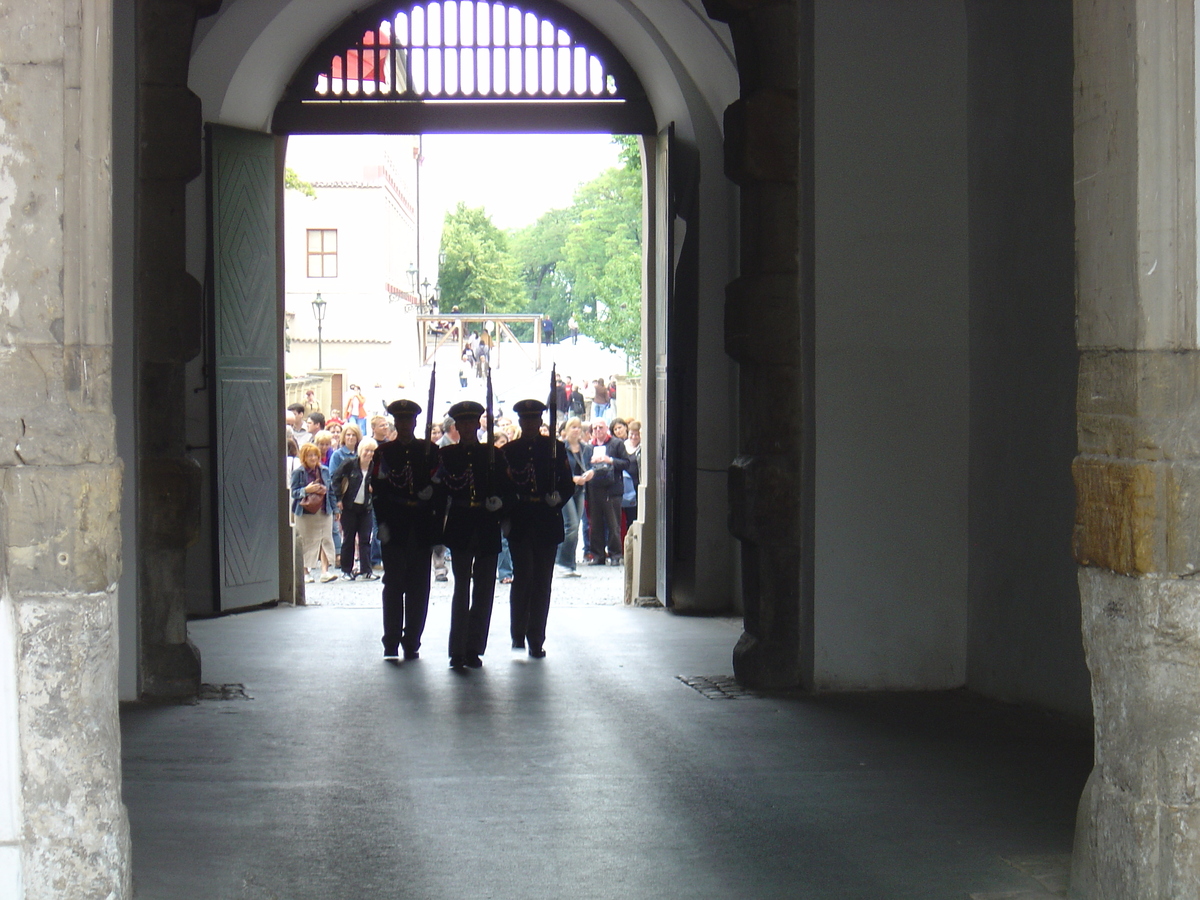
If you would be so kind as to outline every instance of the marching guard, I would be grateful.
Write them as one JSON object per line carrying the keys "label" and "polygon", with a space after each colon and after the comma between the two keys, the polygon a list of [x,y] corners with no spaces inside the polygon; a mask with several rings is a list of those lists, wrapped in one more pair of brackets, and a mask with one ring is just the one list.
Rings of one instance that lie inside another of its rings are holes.
{"label": "marching guard", "polygon": [[459,443],[440,448],[440,465],[435,478],[446,514],[443,542],[450,550],[454,581],[449,642],[450,667],[456,670],[481,667],[488,638],[501,540],[500,516],[511,496],[503,451],[479,442],[478,433],[484,407],[475,401],[461,401],[450,408],[449,414],[455,421],[460,437]]}
{"label": "marching guard", "polygon": [[510,516],[511,527],[508,538],[513,560],[513,579],[510,596],[512,647],[516,650],[527,648],[531,658],[545,657],[544,645],[557,547],[565,539],[561,507],[573,494],[575,489],[569,464],[556,436],[539,434],[546,403],[527,398],[515,404],[512,409],[519,417],[520,437],[505,446],[508,473],[517,497]]}
{"label": "marching guard", "polygon": [[386,406],[394,421],[398,437],[379,446],[372,463],[371,482],[383,563],[383,642],[385,659],[398,657],[401,647],[406,660],[417,659],[428,608],[432,546],[440,541],[441,518],[435,506],[435,487],[432,476],[439,464],[439,449],[428,440],[415,437],[416,419],[422,408],[413,401],[402,399]]}

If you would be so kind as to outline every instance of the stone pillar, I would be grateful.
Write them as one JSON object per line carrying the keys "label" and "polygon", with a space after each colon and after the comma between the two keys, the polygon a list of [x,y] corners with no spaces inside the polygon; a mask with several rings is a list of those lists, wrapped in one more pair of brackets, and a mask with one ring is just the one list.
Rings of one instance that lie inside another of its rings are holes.
{"label": "stone pillar", "polygon": [[186,636],[186,548],[197,540],[200,521],[201,468],[186,452],[185,411],[185,365],[200,353],[204,310],[200,285],[185,269],[185,186],[201,173],[201,101],[186,87],[194,26],[198,16],[212,13],[219,4],[210,0],[138,0],[136,8],[137,48],[137,210],[135,226],[135,342],[137,355],[138,487],[137,511],[140,695],[154,700],[194,696],[200,686],[199,652]]}
{"label": "stone pillar", "polygon": [[111,9],[108,3],[76,0],[50,5],[30,1],[7,5],[0,17],[0,274],[0,382],[6,394],[0,417],[0,894],[32,900],[55,898],[126,898],[130,891],[128,826],[120,795],[120,748],[116,680],[116,584],[120,567],[119,500],[121,465],[116,456],[112,409],[110,284],[111,270],[110,157]]}
{"label": "stone pillar", "polygon": [[1196,351],[1195,36],[1192,3],[1075,1],[1075,165],[1080,373],[1077,403],[1079,452],[1073,467],[1077,498],[1074,552],[1078,562],[1084,636],[1095,715],[1095,766],[1081,801],[1071,884],[1072,897],[1153,900],[1200,898],[1200,579],[1200,353]]}
{"label": "stone pillar", "polygon": [[741,542],[746,628],[733,653],[737,680],[754,687],[810,686],[813,670],[813,400],[814,350],[812,72],[813,0],[706,0],[709,16],[730,23],[739,66],[740,97],[725,114],[726,175],[741,188],[741,276],[727,287],[725,330],[726,351],[739,363],[739,455],[730,469],[731,529]]}

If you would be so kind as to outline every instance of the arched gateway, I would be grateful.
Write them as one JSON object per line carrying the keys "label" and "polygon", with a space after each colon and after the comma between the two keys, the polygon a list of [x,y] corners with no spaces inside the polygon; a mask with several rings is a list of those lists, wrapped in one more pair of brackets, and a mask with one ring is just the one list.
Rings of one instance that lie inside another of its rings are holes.
{"label": "arched gateway", "polygon": [[[699,409],[694,405],[696,360],[706,342],[715,353],[720,332],[699,333],[697,310],[717,317],[727,260],[702,256],[701,204],[714,227],[710,241],[729,225],[729,184],[720,180],[698,192],[695,135],[716,125],[694,87],[673,76],[677,121],[659,137],[654,108],[634,67],[598,27],[566,6],[552,2],[523,5],[452,0],[448,2],[381,3],[348,17],[308,48],[299,33],[288,37],[306,51],[276,103],[261,81],[232,90],[242,70],[258,64],[252,47],[242,59],[225,59],[231,77],[225,101],[246,105],[249,90],[272,133],[405,133],[471,131],[551,132],[600,130],[641,135],[647,151],[644,282],[646,403],[647,442],[658,451],[646,467],[647,495],[631,593],[688,609],[731,609],[737,592],[732,543],[724,528],[724,487],[720,471],[696,460],[697,416],[719,417],[719,408]],[[212,576],[210,609],[188,602],[187,612],[225,611],[288,595],[289,565],[281,561],[277,577],[271,570],[277,525],[262,513],[272,484],[265,479],[277,448],[243,441],[247,409],[261,419],[279,391],[277,317],[282,306],[273,233],[262,225],[276,220],[281,150],[263,130],[228,127],[247,118],[222,111],[208,125],[206,207],[188,206],[189,218],[208,213],[195,254],[207,253],[208,330],[206,376],[189,396],[211,431],[191,444],[212,449],[199,455],[202,503],[210,503],[211,546],[189,550],[189,566]],[[222,17],[195,51],[190,82],[196,85],[208,45],[225,48]],[[721,534],[725,553],[700,553],[697,543],[707,531]],[[724,426],[711,451],[730,455],[734,434]],[[705,147],[715,166],[720,144],[707,140]],[[673,333],[671,356],[683,364],[668,366],[668,332]],[[208,106],[221,100],[216,89],[202,96]],[[697,559],[712,572],[697,579]],[[208,553],[208,567],[194,565]]]}
{"label": "arched gateway", "polygon": [[440,0],[402,5],[387,0],[351,17],[320,43],[298,69],[272,116],[272,129],[277,134],[316,133],[540,132],[599,131],[634,134],[656,134],[654,114],[637,75],[609,40],[586,19],[552,0],[517,5],[476,0]]}

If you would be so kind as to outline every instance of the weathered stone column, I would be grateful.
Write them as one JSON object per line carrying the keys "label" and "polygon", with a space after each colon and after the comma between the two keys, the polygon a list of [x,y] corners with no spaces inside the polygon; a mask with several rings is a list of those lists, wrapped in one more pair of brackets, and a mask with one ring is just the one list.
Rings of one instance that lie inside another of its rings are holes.
{"label": "weathered stone column", "polygon": [[1095,713],[1095,767],[1081,800],[1071,887],[1072,897],[1153,900],[1200,898],[1200,578],[1200,353],[1196,350],[1195,37],[1192,3],[1076,1],[1075,163],[1080,367],[1078,402],[1079,455],[1074,464],[1077,504],[1074,546],[1079,572],[1084,637]]}
{"label": "weathered stone column", "polygon": [[0,350],[0,383],[5,397],[0,417],[0,894],[35,900],[54,898],[123,898],[130,895],[128,826],[120,795],[120,742],[117,716],[115,590],[120,564],[118,509],[121,466],[115,454],[111,380],[110,281],[111,272],[110,159],[111,10],[108,3],[73,0],[51,5],[29,1],[7,5],[0,17]]}
{"label": "weathered stone column", "polygon": [[810,0],[706,0],[709,16],[730,23],[739,66],[741,95],[725,114],[726,175],[741,188],[741,276],[727,287],[725,330],[727,352],[739,363],[739,456],[730,468],[731,529],[741,542],[746,628],[733,653],[736,678],[746,685],[774,687],[811,684],[813,644],[813,398],[814,350],[812,72],[813,8]]}
{"label": "weathered stone column", "polygon": [[219,4],[210,0],[137,0],[137,213],[135,247],[135,319],[137,356],[138,476],[138,582],[140,695],[163,700],[197,694],[201,667],[197,648],[187,639],[185,579],[186,549],[197,539],[200,522],[201,469],[186,453],[184,366],[200,352],[203,331],[201,287],[185,268],[185,186],[201,173],[201,101],[187,88],[188,66],[196,18],[213,12]]}

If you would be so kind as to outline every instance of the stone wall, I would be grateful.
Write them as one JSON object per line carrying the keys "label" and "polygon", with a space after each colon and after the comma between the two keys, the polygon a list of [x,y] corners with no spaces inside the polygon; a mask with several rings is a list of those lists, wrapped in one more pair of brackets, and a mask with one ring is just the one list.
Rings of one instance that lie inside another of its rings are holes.
{"label": "stone wall", "polygon": [[120,569],[119,502],[122,463],[116,457],[111,399],[110,274],[110,8],[106,2],[47,4],[28,1],[7,4],[0,16],[0,369],[5,402],[0,422],[0,888],[6,898],[122,898],[130,895],[128,826],[120,795],[120,746],[116,696],[116,583]]}
{"label": "stone wall", "polygon": [[160,699],[194,696],[200,685],[200,654],[187,638],[187,548],[199,538],[202,479],[199,464],[187,454],[185,366],[200,354],[204,313],[200,283],[185,269],[185,188],[201,171],[201,103],[186,85],[196,17],[216,11],[213,0],[140,0],[136,5],[137,54],[136,79],[138,151],[136,165],[137,204],[134,243],[134,331],[136,366],[137,472],[139,671],[139,696]]}
{"label": "stone wall", "polygon": [[[734,651],[734,668],[739,682],[753,686],[811,685],[813,666],[813,498],[811,489],[815,464],[814,397],[813,136],[813,0],[707,1],[708,15],[730,24],[739,64],[740,97],[725,113],[726,175],[741,188],[740,276],[726,288],[725,339],[727,353],[739,364],[739,455],[729,469],[730,525],[741,544],[745,630]],[[762,343],[759,331],[763,322],[771,323],[773,339]]]}
{"label": "stone wall", "polygon": [[1191,3],[1166,4],[1137,0],[1114,4],[1075,0],[1075,177],[1079,367],[1074,550],[1079,569],[1084,642],[1092,683],[1096,749],[1094,769],[1080,805],[1071,887],[1074,897],[1161,900],[1200,897],[1200,644],[1200,355],[1196,349],[1196,97],[1194,8]]}

